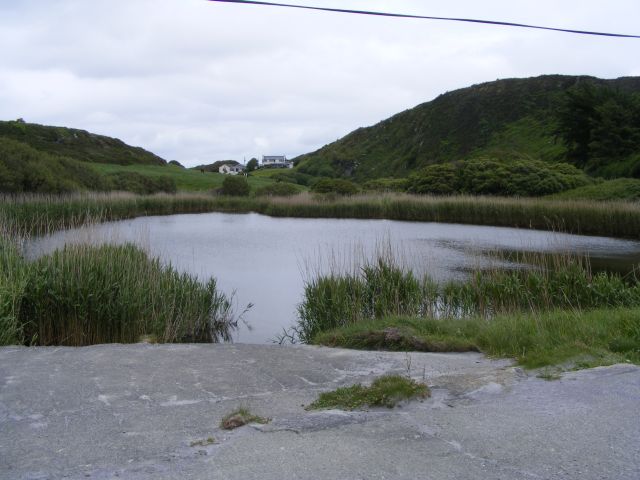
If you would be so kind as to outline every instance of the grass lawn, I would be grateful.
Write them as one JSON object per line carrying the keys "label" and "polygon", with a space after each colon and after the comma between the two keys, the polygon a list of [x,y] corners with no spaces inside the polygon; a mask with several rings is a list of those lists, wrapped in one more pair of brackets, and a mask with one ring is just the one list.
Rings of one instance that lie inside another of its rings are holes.
{"label": "grass lawn", "polygon": [[[120,172],[133,172],[145,175],[150,177],[165,176],[169,176],[175,180],[177,187],[179,191],[207,191],[221,187],[226,175],[210,172],[205,172],[204,174],[197,170],[187,169],[172,165],[132,165],[98,164],[91,164],[92,167],[100,173],[105,174]],[[250,175],[248,180],[252,190],[261,187],[272,184],[272,180],[265,176],[260,176]]]}

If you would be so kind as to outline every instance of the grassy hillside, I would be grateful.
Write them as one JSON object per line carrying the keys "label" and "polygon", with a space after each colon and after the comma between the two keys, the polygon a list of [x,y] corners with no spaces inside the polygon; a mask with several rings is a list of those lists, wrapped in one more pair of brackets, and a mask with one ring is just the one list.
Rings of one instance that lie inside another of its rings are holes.
{"label": "grassy hillside", "polygon": [[[175,180],[166,174],[167,166],[138,165],[141,171],[117,171],[118,167],[122,169],[127,167],[117,166],[113,170],[94,168],[95,164],[83,162],[67,157],[50,154],[33,148],[26,144],[7,138],[0,137],[0,193],[64,193],[80,191],[104,191],[115,190],[146,194],[161,192],[174,193],[177,189]],[[164,175],[146,175],[145,169],[155,169],[164,170]],[[178,166],[170,168],[181,170]]]}
{"label": "grassy hillside", "polygon": [[162,165],[166,163],[164,159],[139,147],[132,147],[117,139],[91,133],[83,130],[26,123],[18,119],[17,121],[0,121],[0,137],[12,139],[26,144],[39,151],[85,162],[109,163],[125,165],[133,164]]}
{"label": "grassy hillside", "polygon": [[507,159],[540,159],[548,161],[566,161],[567,148],[557,137],[559,112],[565,102],[567,92],[578,85],[589,84],[608,87],[627,93],[640,92],[640,76],[608,80],[585,77],[552,75],[526,79],[508,79],[481,84],[440,95],[434,100],[398,114],[371,127],[357,129],[343,138],[316,151],[297,158],[298,171],[318,176],[344,176],[359,181],[385,177],[405,177],[412,172],[432,164],[486,156]]}
{"label": "grassy hillside", "polygon": [[58,193],[81,190],[89,190],[100,191],[109,189],[108,183],[105,177],[96,172],[85,163],[68,158],[51,155],[33,148],[26,144],[10,139],[0,137],[0,192],[17,193],[21,192]]}
{"label": "grassy hillside", "polygon": [[[181,191],[206,191],[220,188],[226,176],[218,173],[209,172],[201,173],[200,170],[191,169],[187,169],[172,165],[165,165],[161,166],[153,165],[130,165],[126,166],[109,164],[94,164],[90,166],[97,172],[105,174],[128,173],[126,174],[137,173],[148,177],[155,178],[167,176],[175,181],[177,189]],[[263,187],[274,183],[272,179],[252,175],[248,177],[248,181],[252,189]]]}

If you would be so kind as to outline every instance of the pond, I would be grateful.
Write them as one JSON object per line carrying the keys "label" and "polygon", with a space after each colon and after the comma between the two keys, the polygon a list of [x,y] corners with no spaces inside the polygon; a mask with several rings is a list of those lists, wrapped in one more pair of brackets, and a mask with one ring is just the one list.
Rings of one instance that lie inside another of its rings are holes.
{"label": "pond", "polygon": [[26,255],[31,258],[73,242],[112,243],[135,242],[180,270],[205,278],[215,276],[222,290],[228,293],[235,291],[236,310],[240,312],[249,301],[255,305],[244,317],[251,329],[243,325],[234,341],[246,343],[269,343],[283,330],[296,322],[296,307],[302,299],[305,278],[331,263],[350,264],[359,256],[371,256],[380,248],[391,249],[403,263],[420,273],[428,272],[437,281],[464,278],[468,269],[485,265],[498,253],[508,251],[547,252],[571,252],[588,255],[594,267],[625,271],[640,263],[640,242],[600,237],[580,236],[541,231],[481,226],[376,220],[274,218],[257,214],[236,214],[209,213],[205,214],[145,217],[60,232],[34,240],[26,246]]}

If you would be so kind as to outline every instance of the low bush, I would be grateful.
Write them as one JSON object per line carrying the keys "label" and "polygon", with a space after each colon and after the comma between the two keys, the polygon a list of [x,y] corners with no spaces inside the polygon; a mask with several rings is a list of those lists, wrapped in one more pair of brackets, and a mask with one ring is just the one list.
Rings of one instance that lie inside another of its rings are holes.
{"label": "low bush", "polygon": [[327,178],[317,181],[311,188],[312,193],[318,193],[322,194],[331,193],[341,195],[353,195],[358,193],[359,189],[355,184],[347,180],[341,179],[334,179]]}
{"label": "low bush", "polygon": [[370,180],[364,183],[363,188],[365,191],[380,192],[403,192],[407,191],[409,184],[409,179],[383,178],[379,178],[381,179]]}
{"label": "low bush", "polygon": [[289,196],[298,194],[302,190],[298,187],[292,183],[278,182],[273,184],[258,188],[255,192],[255,196]]}
{"label": "low bush", "polygon": [[246,179],[242,176],[227,176],[224,180],[222,185],[221,194],[229,196],[248,196],[250,192],[250,188],[249,184]]}

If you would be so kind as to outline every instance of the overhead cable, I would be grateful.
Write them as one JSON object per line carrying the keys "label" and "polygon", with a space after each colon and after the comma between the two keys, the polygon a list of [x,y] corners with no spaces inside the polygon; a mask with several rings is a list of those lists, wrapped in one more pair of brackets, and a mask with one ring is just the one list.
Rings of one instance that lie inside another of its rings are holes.
{"label": "overhead cable", "polygon": [[372,11],[334,8],[280,3],[252,0],[207,0],[213,2],[268,6],[331,12],[386,17],[416,19],[472,23],[533,29],[534,29],[576,34],[611,37],[640,39],[640,35],[636,35],[568,29],[517,23],[502,21],[486,20],[466,18],[444,17],[406,14]]}

